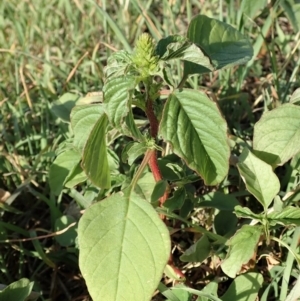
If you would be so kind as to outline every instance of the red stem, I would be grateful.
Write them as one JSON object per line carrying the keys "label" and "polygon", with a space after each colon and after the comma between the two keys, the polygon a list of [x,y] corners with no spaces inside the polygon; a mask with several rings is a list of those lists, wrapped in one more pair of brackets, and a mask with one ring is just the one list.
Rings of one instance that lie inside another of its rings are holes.
{"label": "red stem", "polygon": [[[146,109],[146,114],[148,118],[150,125],[150,134],[152,138],[156,139],[156,138],[158,134],[158,125],[159,127],[158,121],[153,109],[153,105],[152,101],[149,99],[147,100]],[[157,154],[156,150],[153,150],[148,163],[151,170],[153,174],[155,181],[157,182],[163,179],[158,165]],[[168,196],[168,194],[166,190],[164,194],[160,199],[160,205],[162,206],[165,201],[167,200]]]}
{"label": "red stem", "polygon": [[[159,124],[156,116],[153,109],[153,103],[151,99],[148,99],[146,105],[146,114],[148,118],[150,125],[150,134],[153,139],[156,139],[158,134],[158,130]],[[157,182],[163,179],[159,168],[157,157],[157,150],[153,149],[150,156],[148,163],[151,170],[153,174],[155,181]],[[176,268],[173,261],[172,254],[171,252],[168,263],[173,269],[176,274],[181,278],[185,278],[185,276],[180,269]],[[163,196],[159,199],[161,207],[167,199],[168,197],[168,193],[166,189]],[[166,217],[162,215],[161,214],[161,218],[163,219]]]}
{"label": "red stem", "polygon": [[146,114],[149,120],[150,124],[150,133],[152,138],[156,139],[156,138],[158,134],[158,121],[156,116],[154,112],[153,105],[153,104],[152,100],[148,99],[146,105]]}
{"label": "red stem", "polygon": [[170,265],[173,269],[173,270],[177,276],[181,278],[182,279],[186,279],[186,277],[180,269],[179,269],[174,265],[172,253],[171,253],[168,261],[168,265]]}

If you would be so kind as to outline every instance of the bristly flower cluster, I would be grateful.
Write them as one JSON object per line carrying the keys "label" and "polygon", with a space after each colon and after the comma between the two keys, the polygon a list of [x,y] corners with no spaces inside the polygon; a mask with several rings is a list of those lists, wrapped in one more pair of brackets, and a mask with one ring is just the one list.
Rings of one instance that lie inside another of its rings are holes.
{"label": "bristly flower cluster", "polygon": [[137,42],[136,45],[134,52],[132,56],[132,63],[143,79],[148,77],[154,74],[158,71],[158,63],[159,59],[157,55],[155,53],[155,45],[151,37],[146,33],[145,33],[140,36],[140,37]]}

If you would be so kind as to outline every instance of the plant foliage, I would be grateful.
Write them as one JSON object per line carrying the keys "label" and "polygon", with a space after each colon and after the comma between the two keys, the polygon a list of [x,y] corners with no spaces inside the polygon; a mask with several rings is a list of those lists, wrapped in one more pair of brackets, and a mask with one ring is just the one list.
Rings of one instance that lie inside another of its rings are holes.
{"label": "plant foliage", "polygon": [[[266,6],[266,1],[259,4],[243,0],[238,14],[233,13],[237,27],[203,15],[197,15],[190,21],[185,35],[172,35],[160,38],[151,30],[153,37],[145,33],[138,36],[133,50],[107,12],[99,6],[95,6],[122,44],[124,49],[113,53],[105,60],[106,67],[101,74],[104,78],[102,91],[90,93],[82,97],[77,93],[66,92],[50,106],[52,114],[61,120],[61,131],[54,146],[58,145],[49,172],[49,185],[51,192],[49,199],[41,193],[29,188],[50,207],[51,222],[54,226],[56,250],[76,266],[79,256],[79,267],[93,301],[146,301],[155,300],[158,292],[170,301],[225,301],[268,300],[269,292],[277,279],[282,278],[280,300],[290,300],[297,297],[297,284],[286,299],[291,276],[299,277],[299,237],[300,215],[299,202],[300,132],[299,87],[289,99],[277,76],[273,75],[279,97],[274,103],[265,100],[263,113],[253,111],[244,94],[239,89],[250,66],[255,66],[254,59],[263,48],[263,36],[270,32],[271,17],[267,17],[259,36],[253,47],[244,34],[244,24]],[[24,250],[20,253],[41,258],[48,267],[59,274],[56,264],[60,260],[36,238],[36,232],[0,222],[0,234],[4,237],[8,230],[19,232],[32,242],[35,252]],[[22,278],[0,291],[0,300],[24,300],[37,298],[36,293],[31,293],[34,283]],[[270,269],[262,274],[258,262],[269,258],[270,245],[276,250],[278,245],[285,247],[287,251],[286,268]],[[199,85],[198,76],[204,81],[217,75],[223,83],[227,80],[229,94],[217,101],[221,93],[215,95]],[[298,29],[294,0],[272,2],[272,9],[283,10],[294,28]],[[206,271],[189,285],[189,268],[195,263],[206,264]],[[18,214],[22,212],[10,205],[15,196],[11,196],[7,204],[0,203],[3,211]],[[63,214],[57,208],[62,205],[66,192],[73,200]],[[241,122],[243,115],[241,111],[247,111],[249,129]],[[172,279],[175,285],[166,287],[163,277]],[[240,75],[240,82],[231,83],[231,76]],[[97,60],[98,49],[93,50],[93,60]],[[278,68],[272,54],[272,69]],[[278,36],[284,37],[276,23]],[[265,282],[267,273],[271,275],[269,283]],[[298,264],[298,268],[292,269],[294,261]],[[32,150],[31,137],[27,143]],[[68,75],[67,83],[75,72]],[[38,160],[34,168],[40,168]],[[140,6],[134,1],[137,11]],[[237,94],[230,93],[235,89]]]}

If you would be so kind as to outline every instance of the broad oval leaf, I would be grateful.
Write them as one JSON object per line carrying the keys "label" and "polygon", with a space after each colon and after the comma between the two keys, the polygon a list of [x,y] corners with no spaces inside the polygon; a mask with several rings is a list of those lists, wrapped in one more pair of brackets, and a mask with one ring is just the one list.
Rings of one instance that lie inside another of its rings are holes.
{"label": "broad oval leaf", "polygon": [[[237,30],[231,26],[225,23],[215,19],[212,19],[204,15],[197,15],[190,23],[187,34],[187,38],[201,48],[210,59],[215,68],[219,69],[235,65],[243,64],[250,60],[253,55],[253,50],[249,41]],[[209,72],[209,69],[190,62],[184,62],[184,74],[187,75],[197,73],[204,73]]]}
{"label": "broad oval leaf", "polygon": [[222,301],[253,301],[257,300],[257,296],[259,291],[262,286],[263,282],[263,277],[262,275],[258,273],[250,272],[251,273],[247,273],[237,276],[233,281],[225,293],[221,298]]}
{"label": "broad oval leaf", "polygon": [[214,191],[216,192],[211,192],[202,196],[200,202],[197,203],[197,207],[202,207],[215,208],[219,210],[231,211],[231,213],[234,209],[234,207],[240,204],[239,202],[233,195],[229,194],[225,194],[218,191]]}
{"label": "broad oval leaf", "polygon": [[200,239],[191,246],[180,256],[180,260],[184,262],[203,262],[210,254],[212,247],[211,249],[211,244],[207,236],[203,235]]}
{"label": "broad oval leaf", "polygon": [[102,188],[110,188],[111,181],[110,180],[110,172],[107,154],[106,141],[107,116],[104,113],[98,120],[95,125],[90,134],[86,143],[83,154],[82,167],[88,177],[92,182],[95,185]]}
{"label": "broad oval leaf", "polygon": [[74,135],[73,144],[79,151],[82,151],[91,132],[96,123],[104,112],[103,104],[90,104],[88,105],[79,105],[74,107],[71,113],[71,124]]}
{"label": "broad oval leaf", "polygon": [[300,107],[292,104],[285,104],[271,111],[264,113],[261,119],[255,124],[254,129],[253,147],[256,155],[266,162],[273,166],[282,165],[290,159],[300,151]]}
{"label": "broad oval leaf", "polygon": [[229,251],[226,258],[221,265],[223,272],[232,278],[235,278],[237,273],[239,272],[243,264],[245,264],[251,259],[259,241],[259,239],[262,233],[262,227],[245,225],[240,229],[239,229],[233,237],[229,240],[228,245],[230,246]]}
{"label": "broad oval leaf", "polygon": [[153,203],[159,200],[164,194],[168,186],[168,182],[165,180],[161,180],[157,182],[156,182],[155,186],[151,195],[151,203]]}
{"label": "broad oval leaf", "polygon": [[274,198],[278,193],[280,189],[280,183],[278,178],[273,171],[271,166],[258,158],[253,154],[248,150],[250,149],[245,148],[239,158],[239,162],[237,165],[240,174],[242,178],[246,185],[247,190],[261,203],[266,210]]}
{"label": "broad oval leaf", "polygon": [[[75,218],[69,215],[64,215],[56,219],[55,224],[55,230],[56,232],[60,231],[64,232],[59,235],[55,236],[55,240],[57,241],[59,245],[66,247],[73,245],[75,245],[75,243],[77,236],[77,225],[76,227],[77,222]],[[71,227],[70,228],[66,230],[67,227]]]}
{"label": "broad oval leaf", "polygon": [[238,220],[234,213],[230,211],[219,211],[216,215],[214,219],[214,227],[217,234],[222,236],[229,237],[234,233],[237,229]]}
{"label": "broad oval leaf", "polygon": [[[82,169],[80,162],[78,160],[78,163],[73,165],[75,166],[73,168],[66,178],[64,182],[64,184],[67,188],[71,188],[87,180],[87,177],[85,173]],[[81,157],[80,158],[81,160]]]}
{"label": "broad oval leaf", "polygon": [[186,191],[184,187],[181,187],[174,191],[173,196],[169,198],[164,202],[163,206],[168,209],[169,212],[171,212],[177,209],[181,209],[184,204],[184,203],[186,196]]}
{"label": "broad oval leaf", "polygon": [[151,196],[154,188],[156,184],[152,173],[150,172],[146,172],[140,177],[137,183],[134,188],[135,193],[141,198],[149,202],[151,202]]}
{"label": "broad oval leaf", "polygon": [[108,58],[107,65],[104,70],[105,72],[105,76],[106,78],[113,77],[117,77],[125,75],[130,69],[130,65],[132,64],[132,58],[130,53],[124,50],[120,50],[111,54]]}
{"label": "broad oval leaf", "polygon": [[29,280],[25,278],[23,278],[12,283],[0,291],[0,300],[3,301],[15,300],[17,301],[26,300],[30,296],[28,299],[32,299],[34,300],[38,298],[39,294],[35,292],[31,293],[34,283]]}
{"label": "broad oval leaf", "polygon": [[238,12],[246,16],[244,18],[244,22],[245,22],[247,18],[248,18],[253,20],[261,11],[266,5],[267,4],[267,0],[257,1],[249,0],[245,0],[241,2],[241,6]]}
{"label": "broad oval leaf", "polygon": [[125,147],[122,154],[122,158],[123,162],[126,162],[128,159],[128,164],[131,165],[132,165],[135,160],[139,157],[145,154],[149,147],[146,142],[139,143],[135,142],[133,142],[130,144],[128,143]]}
{"label": "broad oval leaf", "polygon": [[132,96],[133,90],[135,87],[135,77],[131,76],[119,76],[121,77],[110,78],[105,84],[103,89],[104,93],[104,100],[106,104],[106,108],[107,114],[111,124],[114,126],[120,127],[122,124],[125,116],[128,114],[129,110],[130,100]]}
{"label": "broad oval leaf", "polygon": [[70,115],[72,108],[73,108],[80,97],[79,95],[71,93],[67,93],[63,94],[59,99],[52,103],[51,107],[51,111],[59,118],[65,122],[70,122]]}
{"label": "broad oval leaf", "polygon": [[203,92],[185,89],[176,90],[170,95],[164,108],[162,120],[160,126],[160,133],[164,139],[172,144],[174,152],[179,156],[185,160],[188,166],[202,176],[207,185],[214,185],[222,181],[228,172],[230,151],[227,141],[227,125],[220,113],[216,104],[209,99]]}
{"label": "broad oval leaf", "polygon": [[106,112],[111,125],[119,131],[124,134],[130,136],[134,138],[139,138],[144,139],[134,123],[132,114],[131,109],[131,101],[136,83],[136,78],[132,76],[127,75],[127,76],[114,77],[109,79],[105,84],[103,89],[104,93],[104,101],[106,105]]}
{"label": "broad oval leaf", "polygon": [[79,162],[81,158],[80,153],[73,149],[68,149],[62,153],[57,156],[50,168],[49,173],[49,183],[51,190],[55,195],[59,195],[61,192],[64,186],[65,181],[67,181],[69,175],[71,175]]}
{"label": "broad oval leaf", "polygon": [[157,45],[157,50],[156,48],[157,53],[160,57],[160,59],[166,61],[174,59],[180,59],[191,62],[203,66],[213,72],[214,67],[211,63],[209,57],[205,55],[199,47],[193,43],[192,43],[182,36],[177,35],[173,35],[166,38],[160,40]]}
{"label": "broad oval leaf", "polygon": [[79,263],[82,274],[86,281],[90,294],[94,301],[149,301],[161,278],[165,266],[170,255],[170,240],[168,230],[151,205],[134,193],[129,197],[124,196],[123,193],[118,193],[88,208],[79,222],[78,239],[80,252],[79,257]]}
{"label": "broad oval leaf", "polygon": [[[201,291],[201,292],[210,294],[216,297],[218,296],[218,280],[216,279],[214,279],[205,286]],[[200,296],[199,296],[196,301],[210,301],[213,300],[206,297]]]}

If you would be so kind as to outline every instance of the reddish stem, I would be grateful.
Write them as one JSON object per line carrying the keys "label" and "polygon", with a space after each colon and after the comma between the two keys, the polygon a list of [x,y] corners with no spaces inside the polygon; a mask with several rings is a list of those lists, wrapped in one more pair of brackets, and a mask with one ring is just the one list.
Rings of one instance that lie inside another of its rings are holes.
{"label": "reddish stem", "polygon": [[[150,134],[153,139],[156,139],[158,134],[158,130],[159,124],[156,116],[153,109],[153,103],[151,99],[148,99],[146,105],[146,114],[148,118],[150,125]],[[157,157],[157,152],[154,148],[151,152],[150,157],[148,163],[151,170],[153,174],[155,181],[157,182],[163,179],[159,168]],[[168,263],[173,269],[176,274],[181,278],[185,278],[185,276],[180,269],[176,268],[173,261],[172,254],[171,252]],[[161,207],[167,199],[168,197],[168,193],[166,189],[163,196],[159,199]],[[161,214],[161,218],[163,219],[166,217],[162,215]]]}
{"label": "reddish stem", "polygon": [[156,150],[152,149],[154,150],[151,150],[151,155],[148,163],[150,168],[153,174],[155,181],[157,182],[161,180],[162,180],[162,176],[158,165],[157,154]]}
{"label": "reddish stem", "polygon": [[150,133],[152,138],[156,139],[156,138],[158,134],[158,121],[156,116],[154,112],[153,105],[153,104],[152,100],[148,99],[146,105],[146,114],[148,118],[150,125]]}
{"label": "reddish stem", "polygon": [[186,277],[180,269],[179,269],[174,265],[172,253],[171,253],[168,261],[168,265],[170,265],[173,269],[173,270],[178,277],[182,279],[185,279]]}
{"label": "reddish stem", "polygon": [[[159,127],[158,121],[153,109],[153,105],[152,101],[149,99],[147,100],[146,109],[146,114],[148,118],[150,125],[150,134],[152,138],[156,139],[156,138],[158,134],[158,125]],[[151,170],[153,174],[155,181],[157,182],[163,179],[160,171],[157,158],[157,154],[156,150],[152,150],[152,154],[151,155],[148,163]],[[162,206],[165,201],[167,200],[168,196],[168,194],[166,190],[164,194],[160,199],[160,205]]]}

